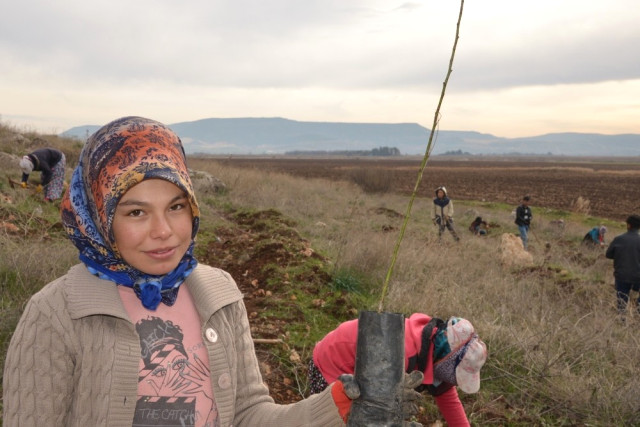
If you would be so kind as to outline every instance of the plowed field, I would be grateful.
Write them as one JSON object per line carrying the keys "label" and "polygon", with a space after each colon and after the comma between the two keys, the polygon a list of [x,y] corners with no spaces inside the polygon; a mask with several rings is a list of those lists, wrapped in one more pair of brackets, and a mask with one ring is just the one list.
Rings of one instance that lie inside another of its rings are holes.
{"label": "plowed field", "polygon": [[[591,215],[610,219],[623,220],[631,213],[640,213],[640,159],[544,158],[470,158],[461,159],[433,157],[427,163],[419,189],[419,195],[431,197],[435,188],[444,184],[453,200],[482,200],[492,202],[501,202],[517,205],[525,193],[532,197],[531,205],[571,211],[578,197],[588,200]],[[409,194],[413,191],[422,158],[334,158],[260,157],[218,157],[222,162],[235,166],[283,172],[303,177],[318,177],[340,180],[363,180],[361,171],[366,171],[372,177],[382,177],[391,182],[387,190]]]}

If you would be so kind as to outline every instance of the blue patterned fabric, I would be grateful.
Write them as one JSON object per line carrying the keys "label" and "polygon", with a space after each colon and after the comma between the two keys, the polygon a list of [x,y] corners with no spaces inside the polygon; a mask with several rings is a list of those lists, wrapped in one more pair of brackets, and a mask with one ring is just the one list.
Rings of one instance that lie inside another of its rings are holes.
{"label": "blue patterned fabric", "polygon": [[465,355],[470,343],[473,339],[477,339],[477,335],[474,334],[471,339],[457,349],[449,352],[443,359],[434,364],[434,378],[441,382],[445,382],[449,384],[458,385],[456,374],[456,369]]}
{"label": "blue patterned fabric", "polygon": [[[66,233],[79,251],[79,258],[93,274],[121,285],[133,288],[145,308],[155,310],[160,302],[172,306],[177,297],[179,287],[198,264],[192,253],[199,224],[199,209],[187,168],[185,155],[180,139],[168,128],[160,123],[140,117],[125,117],[107,124],[90,137],[81,153],[79,163],[74,171],[69,188],[62,201],[61,214]],[[191,244],[176,268],[164,276],[156,276],[145,274],[126,263],[119,254],[111,227],[116,206],[122,196],[133,186],[147,179],[161,179],[171,182],[187,194],[193,215]]]}

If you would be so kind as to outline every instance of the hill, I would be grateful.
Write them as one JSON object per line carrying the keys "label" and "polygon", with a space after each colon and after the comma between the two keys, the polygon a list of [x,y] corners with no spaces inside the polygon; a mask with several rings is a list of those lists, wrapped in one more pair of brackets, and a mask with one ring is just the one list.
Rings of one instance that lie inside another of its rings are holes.
{"label": "hill", "polygon": [[[404,155],[424,154],[431,130],[414,123],[352,123],[295,121],[283,118],[210,118],[195,121],[174,123],[169,126],[180,135],[188,153],[225,154],[280,154],[304,151],[353,151],[370,150],[380,147],[395,147]],[[476,155],[495,155],[506,154],[576,156],[640,156],[640,134],[607,135],[580,133],[557,133],[521,138],[504,138],[472,131],[440,130],[435,136],[434,155],[458,150]],[[61,136],[85,139],[102,125],[83,125],[64,131]]]}

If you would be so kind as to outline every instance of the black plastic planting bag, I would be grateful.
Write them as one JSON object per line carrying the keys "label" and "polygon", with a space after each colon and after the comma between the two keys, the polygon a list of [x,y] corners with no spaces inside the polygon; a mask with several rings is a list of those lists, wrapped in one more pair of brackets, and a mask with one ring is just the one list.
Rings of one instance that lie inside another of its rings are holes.
{"label": "black plastic planting bag", "polygon": [[358,338],[356,351],[355,372],[355,379],[360,389],[360,398],[353,401],[347,424],[350,427],[370,426],[391,427],[402,427],[403,420],[402,405],[402,397],[404,374],[404,315],[396,313],[382,313],[365,311],[360,313],[358,327]]}

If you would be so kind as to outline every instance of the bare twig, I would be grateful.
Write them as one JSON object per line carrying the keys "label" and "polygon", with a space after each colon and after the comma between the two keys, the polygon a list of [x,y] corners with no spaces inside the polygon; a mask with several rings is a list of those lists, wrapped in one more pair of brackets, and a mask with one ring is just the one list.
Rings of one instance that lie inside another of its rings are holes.
{"label": "bare twig", "polygon": [[459,37],[460,25],[465,0],[461,0],[458,21],[457,21],[455,38],[450,58],[448,70],[443,85],[441,93],[434,117],[428,142],[411,198],[410,199],[398,239],[395,246],[391,262],[384,281],[378,308],[378,312],[382,311],[385,296],[388,292],[389,283],[392,272],[396,262],[400,244],[403,238],[410,215],[414,200],[416,196],[420,182],[421,182],[424,170],[433,147],[434,137],[440,118],[440,110],[444,97],[449,78],[452,72],[452,67],[458,41]]}
{"label": "bare twig", "polygon": [[253,341],[256,344],[281,344],[285,342],[281,339],[266,339],[254,338]]}

